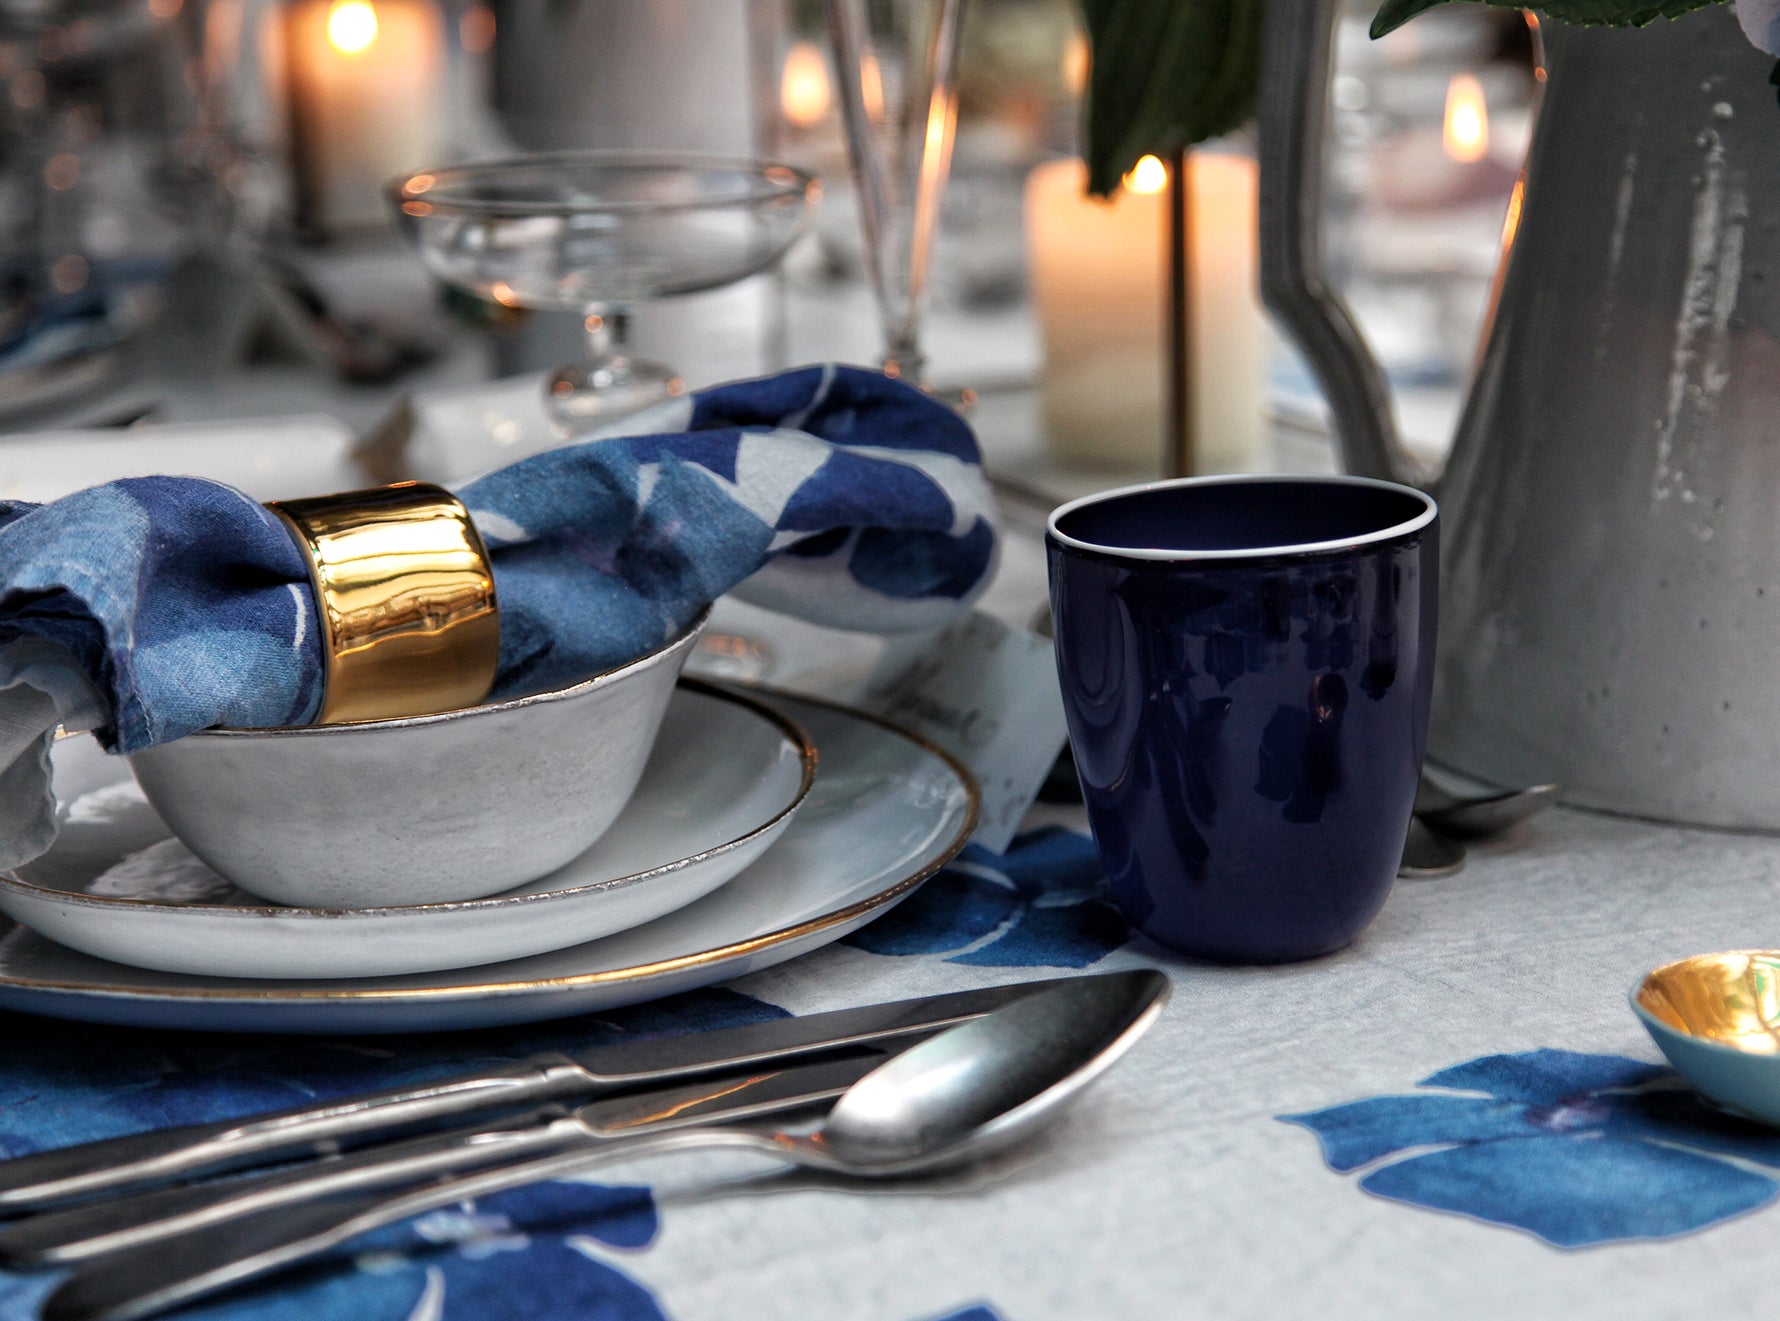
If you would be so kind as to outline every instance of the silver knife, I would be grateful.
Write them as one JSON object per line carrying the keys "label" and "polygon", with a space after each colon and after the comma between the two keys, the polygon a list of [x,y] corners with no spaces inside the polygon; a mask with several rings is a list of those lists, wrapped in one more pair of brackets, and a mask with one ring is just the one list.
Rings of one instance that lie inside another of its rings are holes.
{"label": "silver knife", "polygon": [[188,1185],[155,1188],[120,1197],[42,1212],[0,1228],[0,1268],[26,1270],[65,1265],[147,1245],[249,1214],[341,1193],[393,1189],[428,1178],[642,1133],[786,1112],[834,1099],[892,1054],[878,1049],[716,1080],[595,1101],[569,1112],[556,1104],[532,1111],[494,1129],[460,1128],[265,1173]]}
{"label": "silver knife", "polygon": [[597,1047],[576,1054],[540,1056],[498,1069],[247,1118],[152,1131],[50,1150],[0,1162],[0,1213],[23,1212],[86,1197],[306,1155],[318,1154],[467,1115],[640,1090],[695,1077],[727,1073],[845,1047],[891,1041],[970,1019],[1054,983],[1047,979],[757,1023],[743,1026]]}

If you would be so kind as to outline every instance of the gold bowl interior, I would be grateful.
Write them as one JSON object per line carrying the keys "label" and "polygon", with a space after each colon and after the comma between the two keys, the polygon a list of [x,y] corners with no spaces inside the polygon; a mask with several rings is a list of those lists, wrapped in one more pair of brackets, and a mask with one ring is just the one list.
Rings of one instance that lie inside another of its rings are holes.
{"label": "gold bowl interior", "polygon": [[1751,1054],[1780,1055],[1780,951],[1740,951],[1693,956],[1658,968],[1646,977],[1636,992],[1637,1003],[1651,1015],[1677,1031]]}

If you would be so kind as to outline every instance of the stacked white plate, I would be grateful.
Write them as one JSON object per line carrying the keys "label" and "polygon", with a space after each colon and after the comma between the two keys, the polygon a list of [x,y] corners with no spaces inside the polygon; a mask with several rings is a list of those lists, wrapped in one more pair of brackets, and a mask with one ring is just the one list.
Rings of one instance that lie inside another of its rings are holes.
{"label": "stacked white plate", "polygon": [[273,906],[240,892],[183,848],[143,798],[121,759],[106,757],[86,738],[59,743],[56,771],[63,826],[46,855],[1,880],[0,1007],[67,1018],[144,1026],[285,1032],[388,1032],[464,1028],[560,1017],[650,999],[742,975],[837,939],[893,905],[958,852],[974,827],[978,796],[968,774],[938,750],[863,714],[810,699],[774,694],[756,697],[687,681],[676,691],[639,788],[614,825],[589,851],[549,876],[485,900],[382,908],[316,909]]}

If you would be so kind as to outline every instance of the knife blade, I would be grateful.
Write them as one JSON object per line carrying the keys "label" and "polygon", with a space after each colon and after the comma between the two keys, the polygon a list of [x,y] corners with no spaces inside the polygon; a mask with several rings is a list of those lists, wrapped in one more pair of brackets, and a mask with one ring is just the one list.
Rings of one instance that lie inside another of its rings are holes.
{"label": "knife blade", "polygon": [[890,1049],[864,1049],[848,1055],[648,1092],[610,1097],[570,1110],[555,1104],[530,1111],[496,1128],[459,1128],[272,1171],[201,1183],[148,1189],[120,1197],[48,1210],[0,1227],[0,1268],[22,1271],[66,1265],[152,1244],[175,1235],[219,1224],[244,1215],[341,1193],[393,1189],[425,1178],[642,1133],[784,1113],[830,1101],[891,1056]]}
{"label": "knife blade", "polygon": [[0,1162],[0,1214],[24,1212],[92,1196],[343,1148],[465,1116],[565,1100],[637,1091],[700,1076],[721,1074],[852,1046],[885,1042],[963,1022],[1052,984],[1058,979],[1043,979],[646,1040],[610,1044],[569,1055],[543,1055],[505,1067],[241,1119],[155,1130],[45,1151]]}

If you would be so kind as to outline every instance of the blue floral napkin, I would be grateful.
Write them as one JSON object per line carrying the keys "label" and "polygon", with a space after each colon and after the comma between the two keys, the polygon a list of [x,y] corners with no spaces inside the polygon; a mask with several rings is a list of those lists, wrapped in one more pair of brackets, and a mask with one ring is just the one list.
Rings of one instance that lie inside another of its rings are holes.
{"label": "blue floral napkin", "polygon": [[[749,598],[833,626],[890,632],[939,626],[983,589],[996,557],[992,507],[972,431],[947,407],[879,373],[830,365],[714,388],[638,415],[631,434],[542,453],[472,481],[459,491],[489,548],[502,615],[497,697],[559,685],[637,657],[682,631],[710,601],[746,580]],[[109,745],[127,753],[216,724],[270,726],[308,723],[320,705],[322,665],[314,602],[303,558],[278,519],[239,491],[197,478],[161,477],[114,481],[42,506],[0,501],[0,867],[14,866],[46,848],[53,833],[46,758],[53,727],[96,728]]]}

